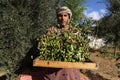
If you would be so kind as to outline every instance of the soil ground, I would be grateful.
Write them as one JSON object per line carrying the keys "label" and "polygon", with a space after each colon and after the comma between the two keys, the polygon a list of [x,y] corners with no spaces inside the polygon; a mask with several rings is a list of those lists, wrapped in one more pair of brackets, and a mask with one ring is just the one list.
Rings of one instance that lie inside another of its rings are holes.
{"label": "soil ground", "polygon": [[120,80],[120,77],[117,76],[119,76],[118,71],[118,67],[116,66],[119,62],[120,64],[120,60],[118,60],[106,57],[101,56],[99,52],[97,51],[93,52],[92,52],[90,56],[90,60],[93,62],[97,63],[99,67],[97,70],[81,70],[82,73],[86,75],[86,76],[90,78],[90,80]]}

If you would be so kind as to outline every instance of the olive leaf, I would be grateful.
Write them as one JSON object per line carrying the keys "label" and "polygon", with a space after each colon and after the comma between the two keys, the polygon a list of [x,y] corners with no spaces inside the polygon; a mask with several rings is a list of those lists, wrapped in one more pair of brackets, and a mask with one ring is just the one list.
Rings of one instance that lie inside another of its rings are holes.
{"label": "olive leaf", "polygon": [[51,32],[49,34],[45,34],[41,36],[40,36],[38,44],[38,47],[37,47],[39,51],[39,58],[45,60],[61,61],[75,62],[82,61],[86,61],[87,58],[89,58],[89,52],[88,54],[89,49],[87,40],[82,36],[81,37],[80,30],[76,28],[72,28],[69,30],[64,31],[60,30],[56,32],[56,30],[49,31]]}

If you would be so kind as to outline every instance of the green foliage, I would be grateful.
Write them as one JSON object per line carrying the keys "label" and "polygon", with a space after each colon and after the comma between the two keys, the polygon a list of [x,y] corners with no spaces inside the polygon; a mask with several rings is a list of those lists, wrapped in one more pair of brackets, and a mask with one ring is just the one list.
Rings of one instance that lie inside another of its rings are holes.
{"label": "green foliage", "polygon": [[[18,10],[17,6],[13,5],[13,2],[12,1],[8,1],[4,0],[5,1],[1,1],[0,3],[1,17],[0,15],[1,19],[0,32],[1,33],[0,38],[0,47],[1,45],[0,52],[0,59],[2,66],[4,66],[8,74],[13,74],[15,70],[17,70],[18,69],[17,64],[18,63],[20,59],[22,59],[25,54],[31,46],[30,40],[28,40],[26,39],[30,37],[26,35],[30,33],[27,32],[27,30],[30,26],[32,22],[28,16],[27,18],[27,11],[23,10],[24,14],[25,15],[20,15],[20,10],[21,8]],[[11,78],[11,75],[10,76]]]}
{"label": "green foliage", "polygon": [[[43,34],[46,30],[47,26],[54,20],[55,8],[57,0],[49,0],[51,1],[45,0],[18,0],[20,1],[12,0],[1,0],[0,3],[0,68],[4,67],[8,74],[8,79],[10,80],[10,79],[14,80],[11,78],[15,76],[14,73],[19,67],[21,65],[20,62],[21,60],[25,58],[26,54],[27,54],[34,43],[34,41],[38,35],[39,35]],[[25,61],[24,63],[26,64]]]}
{"label": "green foliage", "polygon": [[106,35],[106,37],[109,42],[113,41],[115,44],[116,45],[119,41],[120,43],[120,26],[119,28],[120,22],[120,1],[118,0],[113,0],[115,1],[111,0],[108,0],[106,1],[108,6],[108,11],[109,11],[108,15],[107,15],[102,19],[99,29],[99,33],[97,34],[103,35],[103,33],[105,37]]}
{"label": "green foliage", "polygon": [[109,12],[108,12],[106,16],[102,19],[101,19],[100,23],[101,22],[98,28],[99,29],[98,34],[98,35],[102,35],[102,37],[105,37],[107,41],[108,44],[113,43],[114,49],[114,56],[116,56],[116,48],[119,47],[120,39],[120,25],[119,27],[120,23],[120,0],[106,0],[106,3],[108,7],[107,8]]}
{"label": "green foliage", "polygon": [[64,31],[58,30],[60,31],[56,30],[53,30],[44,35],[40,37],[38,45],[39,55],[40,53],[39,58],[45,60],[61,61],[67,61],[71,62],[80,61],[86,61],[88,59],[89,55],[88,51],[89,51],[88,43],[84,37],[82,36],[81,35],[78,29],[71,28],[70,30]]}
{"label": "green foliage", "polygon": [[111,0],[106,0],[106,3],[108,7],[108,9],[110,12],[111,13],[115,13],[116,15],[116,13],[120,12],[120,0],[113,0],[115,1]]}

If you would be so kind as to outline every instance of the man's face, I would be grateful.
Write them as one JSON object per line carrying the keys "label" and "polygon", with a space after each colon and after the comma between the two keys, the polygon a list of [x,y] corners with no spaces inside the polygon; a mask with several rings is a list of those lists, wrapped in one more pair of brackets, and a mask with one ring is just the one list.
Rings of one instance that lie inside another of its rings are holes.
{"label": "man's face", "polygon": [[64,26],[68,24],[70,20],[69,14],[67,13],[62,13],[57,15],[57,20],[60,25]]}

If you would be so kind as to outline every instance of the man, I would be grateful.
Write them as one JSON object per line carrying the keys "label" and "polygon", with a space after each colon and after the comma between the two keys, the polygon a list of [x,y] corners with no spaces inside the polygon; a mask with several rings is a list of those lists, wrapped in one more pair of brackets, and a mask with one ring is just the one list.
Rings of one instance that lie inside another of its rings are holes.
{"label": "man", "polygon": [[[28,80],[89,80],[87,79],[81,79],[80,76],[80,71],[79,69],[65,68],[42,68],[40,69],[39,69],[35,72],[33,72],[37,74],[37,76],[33,74],[33,76],[31,72],[28,74],[32,76],[29,76],[30,79],[31,77],[33,78]],[[61,31],[68,30],[71,28],[71,27],[69,23],[72,16],[72,12],[71,11],[68,7],[64,6],[63,7],[59,7],[56,11],[56,13],[58,25],[54,26],[52,26],[48,29],[48,33],[52,30],[58,30],[56,31],[63,30]],[[38,78],[35,78],[36,77]]]}
{"label": "man", "polygon": [[[66,68],[62,69],[58,69],[52,68],[54,69],[48,69],[48,74],[46,74],[46,78],[45,80],[47,80],[47,79],[50,80],[80,80],[80,70],[78,69],[73,69],[69,68],[71,69]],[[64,6],[63,7],[59,7],[56,11],[57,21],[58,25],[50,27],[48,32],[52,30],[58,30],[56,31],[60,30],[64,31],[65,30],[69,30],[70,28],[70,24],[69,23],[72,16],[72,12],[71,11],[68,7]]]}
{"label": "man", "polygon": [[58,8],[56,12],[57,16],[57,21],[59,25],[60,23],[60,27],[63,29],[67,29],[66,30],[70,27],[69,24],[72,14],[71,10],[67,7],[63,6],[65,7],[62,7]]}

